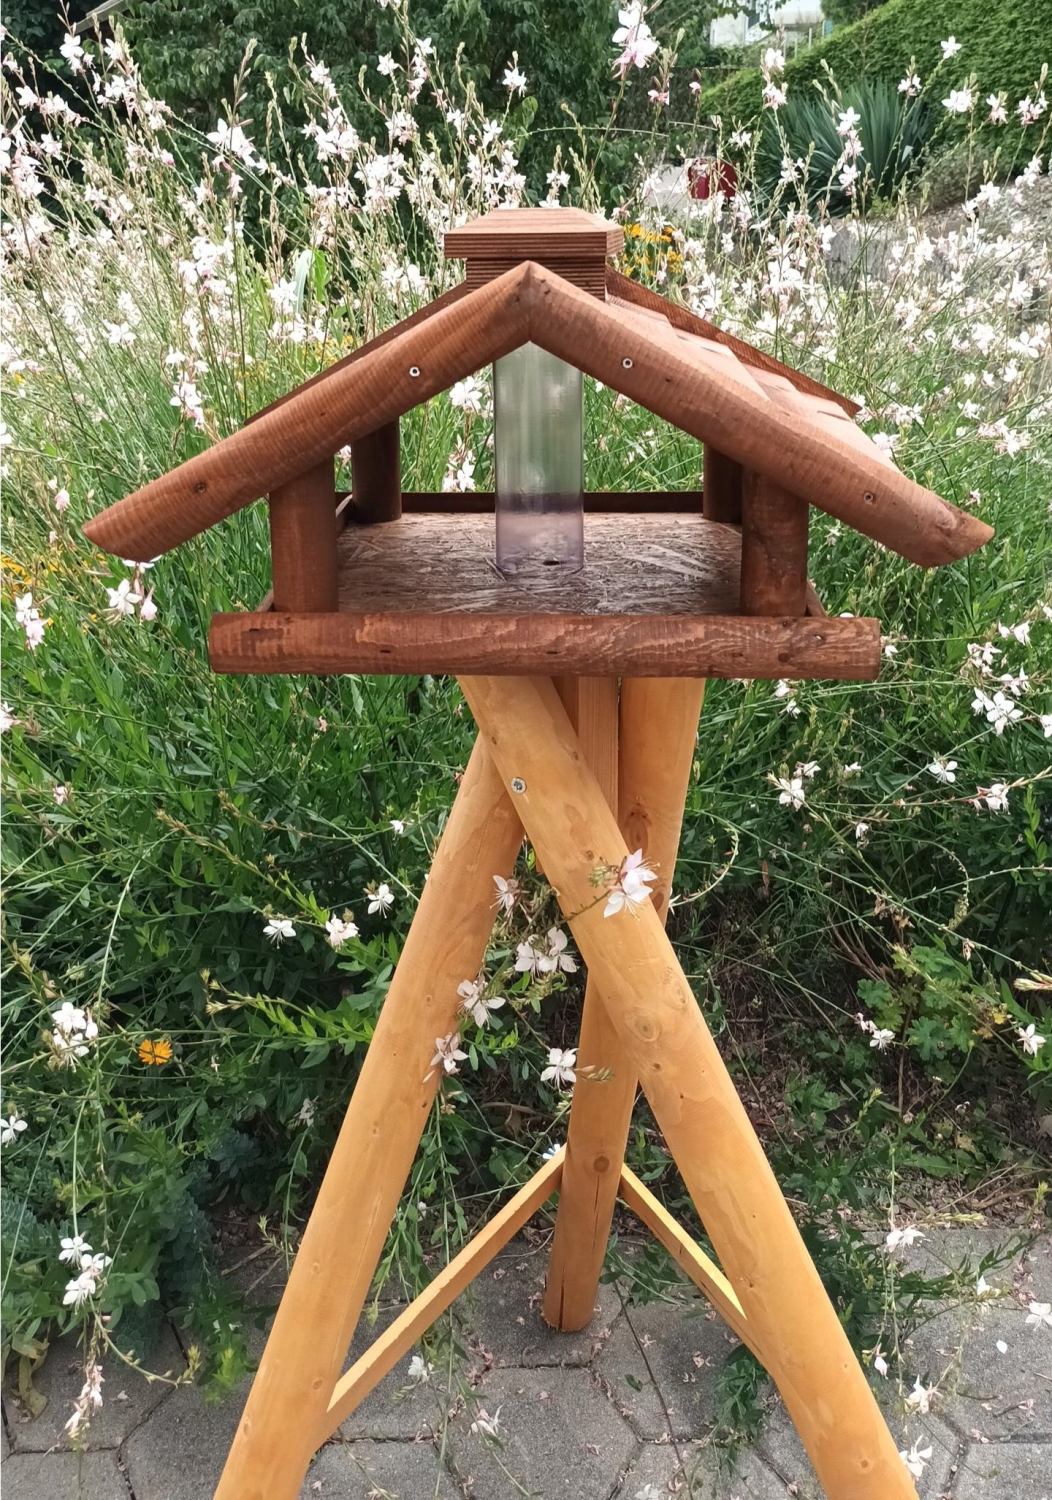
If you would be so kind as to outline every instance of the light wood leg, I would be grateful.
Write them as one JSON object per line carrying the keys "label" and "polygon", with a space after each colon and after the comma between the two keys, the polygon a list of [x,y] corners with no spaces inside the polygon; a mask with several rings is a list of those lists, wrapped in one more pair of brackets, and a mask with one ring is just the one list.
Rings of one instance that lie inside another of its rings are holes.
{"label": "light wood leg", "polygon": [[477,975],[493,924],[494,874],[510,875],[522,838],[522,828],[484,745],[477,742],[449,818],[295,1262],[216,1493],[216,1500],[296,1500],[439,1084],[439,1075],[431,1065],[436,1039],[458,1029],[458,983]]}
{"label": "light wood leg", "polygon": [[462,678],[460,683],[506,785],[524,784],[513,800],[531,840],[537,845],[574,936],[625,1047],[635,1061],[651,1106],[740,1305],[766,1352],[767,1364],[830,1500],[916,1500],[916,1492],[802,1239],[652,903],[607,918],[592,878],[601,864],[619,865],[628,852],[614,815],[583,761],[573,730],[549,679]]}
{"label": "light wood leg", "polygon": [[[578,1080],[569,1119],[567,1150],[542,1313],[551,1326],[567,1331],[583,1328],[591,1319],[613,1216],[637,1086],[636,1069],[589,973],[578,1053]],[[597,773],[597,780],[610,806],[618,806],[620,824],[629,849],[641,848],[658,868],[659,882],[652,900],[663,921],[666,915],[704,689],[701,679],[625,679],[621,688],[618,772]],[[584,758],[595,772],[603,744],[593,744],[597,734],[613,744],[619,728],[608,710],[606,724],[594,715],[577,714],[577,730]],[[577,695],[585,690],[590,680],[581,680]],[[600,1082],[589,1077],[588,1069],[597,1071]]]}

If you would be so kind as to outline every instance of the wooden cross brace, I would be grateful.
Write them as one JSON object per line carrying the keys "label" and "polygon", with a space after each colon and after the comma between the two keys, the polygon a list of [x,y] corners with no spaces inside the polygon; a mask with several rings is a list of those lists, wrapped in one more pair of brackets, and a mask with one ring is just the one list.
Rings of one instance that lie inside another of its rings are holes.
{"label": "wooden cross brace", "polygon": [[[625,679],[619,700],[616,679],[460,678],[480,732],[421,898],[220,1481],[215,1500],[296,1500],[312,1454],[551,1194],[560,1194],[543,1312],[554,1328],[579,1329],[591,1319],[616,1197],[633,1209],[771,1373],[830,1500],[916,1500],[916,1493],[665,933],[664,923],[704,685],[684,679]],[[431,1064],[436,1040],[458,1029],[458,984],[480,971],[493,923],[494,875],[510,875],[525,831],[537,852],[589,971],[567,1147],[549,1160],[345,1374],[341,1371],[440,1080]],[[714,1265],[622,1162],[638,1080],[722,1264]],[[662,882],[652,901],[608,919],[593,874],[641,846]]]}

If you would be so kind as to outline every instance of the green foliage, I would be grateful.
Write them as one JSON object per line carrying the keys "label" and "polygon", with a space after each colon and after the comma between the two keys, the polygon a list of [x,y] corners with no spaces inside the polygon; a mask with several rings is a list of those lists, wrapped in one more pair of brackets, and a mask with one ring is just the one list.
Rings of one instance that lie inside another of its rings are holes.
{"label": "green foliage", "polygon": [[[983,102],[989,92],[1005,91],[1010,124],[985,128],[980,133],[979,155],[997,152],[1004,172],[1014,163],[1025,162],[1037,149],[1044,122],[1021,128],[1013,114],[1016,102],[1030,92],[1047,57],[1049,38],[1046,9],[1023,0],[1001,0],[993,6],[986,0],[889,0],[856,22],[787,61],[784,77],[791,93],[808,91],[813,84],[825,86],[830,72],[842,88],[863,77],[899,80],[915,67],[927,90],[934,89],[940,98],[972,75],[976,80],[976,121],[985,121],[987,110]],[[728,129],[733,121],[751,123],[760,115],[762,79],[757,70],[735,75],[701,95],[698,106],[703,114],[720,116]],[[963,50],[949,61],[943,61],[939,43],[953,35]],[[946,117],[942,128],[948,137],[965,129],[959,118]]]}
{"label": "green foliage", "polygon": [[[836,100],[792,92],[783,109],[764,112],[751,180],[762,207],[783,193],[837,217],[850,212],[854,203],[869,209],[876,201],[890,199],[920,168],[934,124],[930,107],[925,99],[904,99],[890,80],[866,78],[842,90]],[[839,114],[849,109],[856,113],[862,150],[854,192],[849,194],[837,180],[843,163],[844,140],[838,129]],[[784,182],[784,162],[801,163],[790,185]]]}
{"label": "green foliage", "polygon": [[823,0],[823,12],[826,18],[839,26],[851,25],[886,3],[886,0]]}

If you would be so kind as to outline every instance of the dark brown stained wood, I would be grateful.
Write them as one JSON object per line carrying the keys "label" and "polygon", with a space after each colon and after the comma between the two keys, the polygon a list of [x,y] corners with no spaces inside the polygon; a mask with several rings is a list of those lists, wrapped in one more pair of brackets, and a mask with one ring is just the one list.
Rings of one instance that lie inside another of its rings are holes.
{"label": "dark brown stained wood", "polygon": [[703,494],[703,513],[707,520],[740,525],[742,512],[742,491],[743,473],[742,466],[710,444],[704,444]]}
{"label": "dark brown stained wood", "polygon": [[445,674],[631,676],[867,680],[877,677],[880,665],[880,626],[873,619],[748,619],[738,616],[620,616],[409,614],[338,613],[326,615],[216,614],[208,637],[211,669],[224,674],[287,673]]}
{"label": "dark brown stained wood", "polygon": [[856,426],[853,420],[831,401],[797,390],[783,375],[757,371],[756,378],[770,399],[787,411],[798,413],[827,431],[836,439],[894,468],[893,460]]}
{"label": "dark brown stained wood", "polygon": [[677,328],[724,345],[735,353],[743,364],[781,374],[798,389],[826,398],[851,416],[860,410],[858,404],[830,389],[803,373],[795,370],[716,326],[679,303],[676,303],[609,267],[607,273],[607,294],[660,312]]}
{"label": "dark brown stained wood", "polygon": [[466,259],[466,285],[479,286],[527,259],[548,267],[590,295],[602,298],[606,293],[606,258],[619,253],[623,245],[623,232],[619,227],[576,208],[496,210],[444,235],[445,257]]}
{"label": "dark brown stained wood", "polygon": [[736,528],[709,523],[696,514],[588,514],[585,519],[585,568],[567,575],[555,569],[540,577],[503,577],[494,566],[495,530],[491,515],[406,514],[397,525],[378,527],[348,525],[337,540],[340,609],[367,614],[390,612],[531,614],[540,612],[578,615],[725,614],[738,612],[740,535]]}
{"label": "dark brown stained wood", "polygon": [[246,425],[253,423],[282,406],[305,391],[318,387],[408,330],[417,329],[435,314],[459,302],[470,290],[465,282],[461,282],[429,303],[385,330],[326,368],[248,417]]}
{"label": "dark brown stained wood", "polygon": [[335,453],[339,448],[377,429],[529,339],[529,263],[445,306],[417,326],[398,330],[390,339],[317,384],[300,391],[259,419],[108,509],[88,523],[84,533],[99,546],[119,556],[146,560],[169,550]]}
{"label": "dark brown stained wood", "polygon": [[832,423],[822,426],[708,369],[692,352],[672,350],[620,315],[617,309],[586,295],[548,271],[536,268],[530,286],[530,340],[691,434],[920,565],[933,567],[966,556],[989,540],[993,530],[977,518],[955,508],[872,455],[831,433]]}
{"label": "dark brown stained wood", "polygon": [[329,612],[338,606],[336,549],[337,523],[333,459],[329,458],[308,471],[272,491],[269,498],[273,595],[275,607],[282,611],[301,613]]}
{"label": "dark brown stained wood", "polygon": [[806,595],[806,614],[811,617],[823,618],[827,617],[827,612],[821,599],[812,583],[808,580]]}
{"label": "dark brown stained wood", "polygon": [[804,615],[807,599],[808,507],[806,503],[765,477],[746,470],[743,477],[741,543],[741,611],[743,615],[780,616]]}
{"label": "dark brown stained wood", "polygon": [[395,419],[351,444],[351,457],[353,494],[352,509],[354,522],[373,523],[397,520],[402,511],[402,504],[399,420]]}

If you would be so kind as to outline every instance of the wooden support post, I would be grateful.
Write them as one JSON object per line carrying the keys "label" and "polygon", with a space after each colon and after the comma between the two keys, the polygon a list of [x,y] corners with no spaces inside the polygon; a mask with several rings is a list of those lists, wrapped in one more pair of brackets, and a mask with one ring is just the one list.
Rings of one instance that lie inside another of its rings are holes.
{"label": "wooden support post", "polygon": [[334,462],[329,458],[272,491],[269,496],[269,508],[274,609],[281,613],[326,613],[338,610],[336,538],[337,534]]}
{"label": "wooden support post", "polygon": [[460,684],[506,786],[518,788],[512,799],[529,836],[539,849],[571,930],[626,1050],[633,1058],[654,1113],[748,1322],[758,1330],[768,1367],[821,1481],[832,1500],[916,1500],[916,1492],[786,1203],[652,903],[607,919],[603,895],[593,882],[597,868],[621,864],[629,852],[601,790],[583,762],[575,736],[552,684],[544,679],[460,678]]}
{"label": "wooden support post", "polygon": [[[637,1086],[636,1066],[622,1044],[590,973],[586,992],[578,1057],[578,1078],[568,1126],[567,1153],[543,1307],[545,1321],[564,1331],[579,1329],[591,1320],[610,1229]],[[629,849],[642,848],[660,876],[652,901],[663,920],[667,910],[704,689],[704,681],[673,679],[624,679],[621,690],[618,769],[595,770],[604,757],[600,735],[612,746],[618,733],[616,721],[604,724],[593,715],[578,714],[578,734],[583,752],[611,806],[618,806],[620,825]],[[583,679],[578,690],[595,693],[595,680]]]}
{"label": "wooden support post", "polygon": [[399,519],[402,511],[399,420],[395,419],[351,444],[352,488],[352,519],[358,523],[375,523]]}
{"label": "wooden support post", "polygon": [[807,553],[809,508],[806,502],[755,472],[746,470],[742,490],[741,611],[745,615],[803,616],[807,605]]}
{"label": "wooden support post", "polygon": [[742,490],[743,472],[740,464],[706,442],[704,449],[703,486],[703,515],[709,520],[739,525],[742,517]]}
{"label": "wooden support post", "polygon": [[510,875],[522,838],[521,826],[485,746],[476,744],[439,846],[302,1242],[216,1493],[216,1500],[296,1500],[440,1081],[441,1070],[433,1065],[437,1039],[459,1030],[458,985],[481,968],[493,921],[494,874]]}

